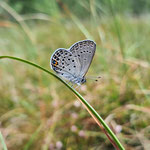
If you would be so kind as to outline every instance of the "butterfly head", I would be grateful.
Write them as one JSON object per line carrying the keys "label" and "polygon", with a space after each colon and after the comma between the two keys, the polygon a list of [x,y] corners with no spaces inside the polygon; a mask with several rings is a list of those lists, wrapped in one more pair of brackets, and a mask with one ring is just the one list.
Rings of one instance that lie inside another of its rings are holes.
{"label": "butterfly head", "polygon": [[74,81],[70,81],[73,83],[79,85],[84,84],[86,82],[86,78],[85,77],[79,78],[77,77],[72,80]]}
{"label": "butterfly head", "polygon": [[86,78],[84,76],[81,80],[81,84],[85,83],[86,82]]}

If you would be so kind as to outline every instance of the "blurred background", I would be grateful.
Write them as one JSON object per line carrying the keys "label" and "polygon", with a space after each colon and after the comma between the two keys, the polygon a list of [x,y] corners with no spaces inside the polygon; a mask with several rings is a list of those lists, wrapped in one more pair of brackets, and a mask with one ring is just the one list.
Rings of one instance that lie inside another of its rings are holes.
{"label": "blurred background", "polygon": [[[88,76],[101,76],[102,78],[97,82],[89,79],[86,84],[82,85],[78,90],[83,96],[96,110],[105,120],[117,136],[127,150],[150,150],[150,0],[50,0],[0,0],[0,55],[8,55],[23,58],[38,64],[51,71],[49,64],[51,54],[59,47],[69,48],[74,43],[80,40],[91,39],[97,43],[96,53],[91,66],[88,72]],[[5,139],[8,149],[15,150],[54,150],[58,149],[77,150],[102,150],[100,149],[110,150],[114,149],[105,135],[69,89],[57,80],[51,76],[33,67],[23,63],[12,60],[3,60],[0,60],[0,129]]]}

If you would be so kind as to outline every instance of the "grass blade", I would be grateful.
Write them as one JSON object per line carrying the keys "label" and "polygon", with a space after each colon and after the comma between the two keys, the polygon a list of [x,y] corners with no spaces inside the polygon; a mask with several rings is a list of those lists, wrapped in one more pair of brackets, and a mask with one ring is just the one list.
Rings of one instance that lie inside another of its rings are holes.
{"label": "grass blade", "polygon": [[32,42],[33,43],[35,43],[35,40],[29,28],[26,23],[25,23],[20,15],[6,3],[4,2],[0,2],[0,6],[8,12],[15,20],[19,23],[23,30]]}
{"label": "grass blade", "polygon": [[114,22],[114,24],[116,31],[119,43],[120,51],[121,55],[123,59],[125,58],[124,45],[122,38],[121,30],[120,27],[121,27],[117,18],[114,11],[113,4],[112,0],[109,1],[110,9]]}
{"label": "grass blade", "polygon": [[36,64],[26,60],[20,58],[9,56],[0,56],[0,59],[4,59],[4,58],[16,60],[22,62],[33,66],[51,75],[56,78],[72,91],[78,98],[82,103],[85,107],[96,122],[101,128],[101,123],[105,131],[104,132],[106,131],[110,136],[112,138],[113,142],[109,138],[110,142],[114,145],[114,144],[117,146],[113,146],[117,148],[115,149],[125,150],[124,148],[116,136],[111,130],[109,127],[104,121],[101,117],[89,103],[74,89],[68,84],[58,76],[44,68]]}
{"label": "grass blade", "polygon": [[7,146],[6,145],[2,134],[0,130],[0,141],[2,145],[3,150],[7,150]]}

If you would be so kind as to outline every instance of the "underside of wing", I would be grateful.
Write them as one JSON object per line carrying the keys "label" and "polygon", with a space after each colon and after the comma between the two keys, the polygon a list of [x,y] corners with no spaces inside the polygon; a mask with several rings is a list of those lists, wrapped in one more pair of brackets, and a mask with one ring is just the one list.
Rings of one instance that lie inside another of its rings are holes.
{"label": "underside of wing", "polygon": [[86,74],[91,63],[94,55],[95,54],[96,46],[95,42],[91,40],[82,40],[84,41],[80,41],[76,43],[72,46],[71,45],[70,51],[75,58],[77,59],[80,65],[80,67],[79,76],[82,77],[86,75],[84,74]]}
{"label": "underside of wing", "polygon": [[78,67],[77,67],[75,58],[74,57],[71,52],[65,49],[61,48],[60,48],[58,49],[54,52],[54,53],[51,58],[50,64],[52,69],[58,74],[63,77],[69,80],[71,80],[72,77],[73,79],[76,75],[78,71]]}

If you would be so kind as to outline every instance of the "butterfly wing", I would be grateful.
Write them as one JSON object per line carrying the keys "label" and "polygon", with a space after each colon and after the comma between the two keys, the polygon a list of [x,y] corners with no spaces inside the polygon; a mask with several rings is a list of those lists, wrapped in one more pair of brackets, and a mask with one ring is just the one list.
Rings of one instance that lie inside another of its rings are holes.
{"label": "butterfly wing", "polygon": [[82,40],[84,41],[80,41],[71,46],[70,51],[72,54],[75,59],[76,57],[76,62],[78,65],[79,71],[76,73],[78,73],[77,76],[82,77],[80,78],[84,77],[87,72],[90,65],[92,61],[93,57],[95,53],[96,47],[96,43],[94,41],[90,40]]}
{"label": "butterfly wing", "polygon": [[77,68],[76,60],[70,51],[62,48],[60,48],[56,50],[51,57],[50,61],[50,65],[53,70],[59,75],[70,81],[72,81],[76,76],[79,72],[80,71],[78,67]]}

